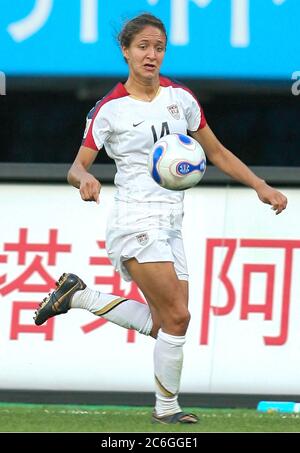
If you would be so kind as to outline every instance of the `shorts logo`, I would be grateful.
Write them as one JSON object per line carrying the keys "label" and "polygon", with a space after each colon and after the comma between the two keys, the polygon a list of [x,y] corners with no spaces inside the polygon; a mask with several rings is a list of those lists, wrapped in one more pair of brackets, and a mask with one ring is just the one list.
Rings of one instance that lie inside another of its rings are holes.
{"label": "shorts logo", "polygon": [[177,104],[173,104],[169,106],[167,106],[167,108],[169,112],[175,119],[179,120],[180,118],[180,114],[179,109]]}
{"label": "shorts logo", "polygon": [[149,240],[149,237],[147,233],[142,233],[138,235],[137,234],[136,238],[139,244],[143,246],[147,244]]}

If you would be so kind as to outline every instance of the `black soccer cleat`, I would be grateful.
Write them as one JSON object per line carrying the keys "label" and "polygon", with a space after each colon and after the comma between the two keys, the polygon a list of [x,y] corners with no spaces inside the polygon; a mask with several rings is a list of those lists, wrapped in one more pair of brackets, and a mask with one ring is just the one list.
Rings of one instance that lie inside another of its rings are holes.
{"label": "black soccer cleat", "polygon": [[34,320],[36,325],[41,325],[45,322],[50,318],[57,315],[65,313],[70,309],[71,301],[73,296],[78,290],[82,290],[86,288],[86,285],[77,275],[69,273],[64,273],[59,279],[56,283],[57,288],[45,298],[43,300],[39,305],[39,308],[36,310]]}
{"label": "black soccer cleat", "polygon": [[195,414],[185,413],[181,411],[177,413],[169,415],[163,416],[157,416],[155,412],[155,410],[152,414],[152,423],[167,424],[194,424],[199,422],[199,419]]}

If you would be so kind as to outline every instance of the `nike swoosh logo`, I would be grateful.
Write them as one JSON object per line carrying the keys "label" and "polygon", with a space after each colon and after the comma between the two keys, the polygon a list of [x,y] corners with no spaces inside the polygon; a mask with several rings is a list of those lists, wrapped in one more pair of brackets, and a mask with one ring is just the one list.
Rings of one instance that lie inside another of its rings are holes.
{"label": "nike swoosh logo", "polygon": [[133,127],[136,127],[143,123],[145,120],[144,120],[140,122],[135,124],[136,123],[133,123]]}
{"label": "nike swoosh logo", "polygon": [[68,294],[73,290],[78,287],[78,284],[80,287],[80,282],[78,282],[64,294],[58,299],[53,303],[52,308],[53,311],[58,312],[59,309],[61,304]]}

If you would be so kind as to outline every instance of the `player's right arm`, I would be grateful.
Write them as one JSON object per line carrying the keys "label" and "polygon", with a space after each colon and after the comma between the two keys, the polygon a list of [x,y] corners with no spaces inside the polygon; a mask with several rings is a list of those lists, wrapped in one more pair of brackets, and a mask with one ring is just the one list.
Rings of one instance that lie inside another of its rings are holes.
{"label": "player's right arm", "polygon": [[84,201],[94,201],[99,205],[99,196],[101,188],[100,182],[90,173],[88,171],[95,159],[97,155],[97,151],[91,148],[85,146],[81,146],[73,163],[68,173],[67,177],[68,183],[79,189],[81,197]]}
{"label": "player's right arm", "polygon": [[70,184],[79,189],[81,197],[84,201],[95,201],[98,205],[101,186],[99,181],[88,171],[95,159],[99,151],[111,134],[110,117],[109,110],[107,113],[105,105],[108,99],[104,98],[102,100],[97,102],[95,106],[89,112],[86,119],[86,127],[84,133],[82,144],[72,165],[68,173],[67,179]]}

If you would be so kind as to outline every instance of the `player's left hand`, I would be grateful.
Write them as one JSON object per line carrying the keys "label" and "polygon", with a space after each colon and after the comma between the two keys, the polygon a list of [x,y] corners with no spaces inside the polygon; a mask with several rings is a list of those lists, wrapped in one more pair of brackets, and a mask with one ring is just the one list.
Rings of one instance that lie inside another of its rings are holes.
{"label": "player's left hand", "polygon": [[280,214],[286,207],[287,205],[287,197],[279,191],[273,188],[267,184],[268,183],[262,182],[256,189],[257,194],[260,200],[263,202],[271,205],[273,210],[276,211],[276,215]]}

